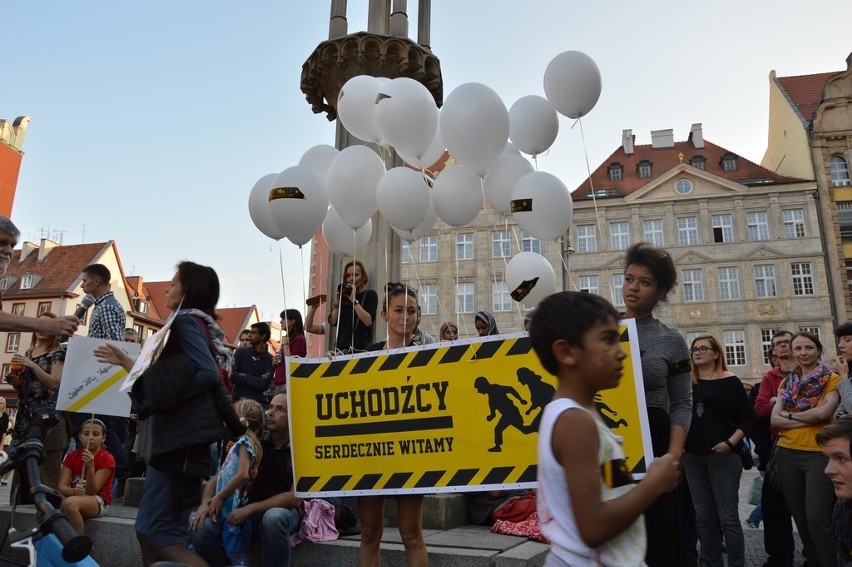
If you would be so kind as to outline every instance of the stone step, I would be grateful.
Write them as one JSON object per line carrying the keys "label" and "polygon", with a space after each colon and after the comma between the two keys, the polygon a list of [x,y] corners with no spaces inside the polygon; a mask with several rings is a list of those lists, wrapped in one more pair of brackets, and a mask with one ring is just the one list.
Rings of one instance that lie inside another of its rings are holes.
{"label": "stone step", "polygon": [[[548,546],[519,537],[493,534],[486,527],[462,526],[449,529],[423,529],[429,557],[429,565],[435,567],[514,567],[542,565]],[[86,521],[86,532],[94,541],[92,557],[101,565],[111,567],[137,567],[142,563],[134,526],[137,508],[120,505],[112,505],[109,516]],[[359,536],[354,534],[332,542],[302,543],[294,549],[292,564],[301,567],[325,567],[357,564]],[[382,541],[382,565],[404,565],[404,549],[395,527],[386,527]],[[14,526],[19,530],[28,529],[37,525],[33,506],[18,506]],[[0,506],[0,526],[8,526],[11,514],[10,506]],[[4,556],[8,549],[0,551]]]}

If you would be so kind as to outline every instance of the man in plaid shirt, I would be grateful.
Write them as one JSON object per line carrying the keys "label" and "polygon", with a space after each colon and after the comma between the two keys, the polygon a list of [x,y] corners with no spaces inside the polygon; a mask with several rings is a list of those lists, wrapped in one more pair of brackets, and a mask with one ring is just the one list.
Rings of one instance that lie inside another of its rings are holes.
{"label": "man in plaid shirt", "polygon": [[[92,264],[83,269],[81,287],[84,293],[90,294],[96,298],[89,323],[88,337],[119,341],[123,341],[126,322],[125,310],[115,297],[111,289],[111,274],[109,269],[101,264]],[[114,458],[116,465],[115,477],[117,482],[116,498],[123,497],[125,482],[129,474],[128,460],[124,444],[127,437],[128,420],[126,416],[114,416],[96,415],[105,423],[107,433],[105,445]],[[75,422],[75,430],[79,428],[79,424]],[[77,417],[87,418],[89,416],[81,415]]]}

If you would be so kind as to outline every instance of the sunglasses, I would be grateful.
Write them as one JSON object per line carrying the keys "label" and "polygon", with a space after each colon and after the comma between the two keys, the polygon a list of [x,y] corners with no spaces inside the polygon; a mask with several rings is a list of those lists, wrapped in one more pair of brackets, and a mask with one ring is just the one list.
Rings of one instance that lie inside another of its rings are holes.
{"label": "sunglasses", "polygon": [[404,292],[414,297],[417,297],[417,290],[409,286],[399,282],[393,283],[388,283],[386,287],[386,292],[391,293]]}

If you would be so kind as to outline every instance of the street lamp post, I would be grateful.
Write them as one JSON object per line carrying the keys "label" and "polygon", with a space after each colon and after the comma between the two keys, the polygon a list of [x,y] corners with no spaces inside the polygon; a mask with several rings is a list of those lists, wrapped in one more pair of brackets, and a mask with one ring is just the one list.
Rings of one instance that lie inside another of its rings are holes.
{"label": "street lamp post", "polygon": [[576,250],[571,246],[570,237],[570,233],[567,233],[562,236],[561,241],[562,271],[562,287],[563,291],[570,291],[570,256],[574,254]]}

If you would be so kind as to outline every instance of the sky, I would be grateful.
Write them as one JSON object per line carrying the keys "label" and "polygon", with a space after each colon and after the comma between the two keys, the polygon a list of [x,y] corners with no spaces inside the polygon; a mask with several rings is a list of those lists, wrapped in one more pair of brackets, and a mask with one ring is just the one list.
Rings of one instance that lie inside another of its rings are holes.
{"label": "sky", "polygon": [[[334,145],[334,126],[322,115],[313,114],[298,86],[303,62],[327,36],[330,0],[138,2],[44,0],[37,2],[3,2],[4,47],[0,93],[0,119],[31,115],[12,218],[27,241],[49,236],[68,244],[116,241],[126,274],[154,281],[171,279],[177,262],[186,259],[215,267],[222,283],[221,307],[258,305],[263,320],[275,319],[284,306],[302,308],[310,261],[309,244],[300,249],[287,241],[275,242],[257,231],[248,214],[247,197],[256,179],[297,164],[303,153],[317,144]],[[638,145],[650,143],[650,130],[673,128],[675,140],[686,140],[692,123],[702,123],[705,138],[759,164],[766,148],[770,70],[782,76],[845,70],[852,43],[844,23],[852,20],[852,1],[828,0],[806,5],[797,0],[685,3],[675,0],[574,2],[563,0],[437,0],[432,3],[431,48],[441,61],[445,97],[464,82],[480,82],[496,90],[508,108],[523,95],[544,95],[542,81],[548,62],[562,51],[577,50],[589,54],[600,68],[603,84],[601,99],[579,126],[562,116],[557,141],[538,161],[538,169],[556,175],[573,191],[593,169],[620,145],[622,130],[632,128]],[[368,0],[348,1],[349,33],[366,30]],[[410,0],[410,35],[416,39],[417,0]]]}

